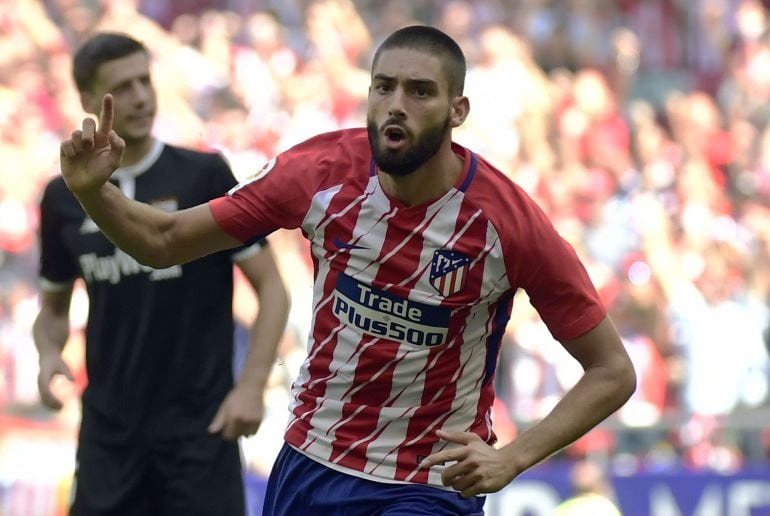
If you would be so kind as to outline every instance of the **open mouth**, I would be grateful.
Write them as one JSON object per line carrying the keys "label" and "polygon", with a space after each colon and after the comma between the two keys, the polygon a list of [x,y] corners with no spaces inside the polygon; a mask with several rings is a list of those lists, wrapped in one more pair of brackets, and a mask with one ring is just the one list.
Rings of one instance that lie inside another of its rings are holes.
{"label": "open mouth", "polygon": [[388,143],[395,145],[399,145],[403,143],[406,139],[406,132],[401,128],[397,126],[388,126],[384,131],[384,135]]}

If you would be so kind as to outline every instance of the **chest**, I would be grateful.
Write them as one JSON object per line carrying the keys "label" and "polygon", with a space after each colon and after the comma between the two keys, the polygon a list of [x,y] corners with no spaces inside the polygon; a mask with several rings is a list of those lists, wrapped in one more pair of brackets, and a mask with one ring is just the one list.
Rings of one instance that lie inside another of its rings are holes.
{"label": "chest", "polygon": [[[339,288],[351,289],[354,284],[358,296],[366,296],[363,290],[370,288],[388,308],[392,303],[394,307],[403,298],[429,305],[456,308],[472,305],[482,299],[492,302],[509,287],[505,279],[505,267],[497,234],[482,209],[466,202],[462,194],[455,191],[424,207],[410,208],[395,205],[380,192],[375,190],[368,195],[341,194],[339,202],[322,203],[314,208],[324,213],[309,230],[312,250],[318,263],[327,268]],[[378,302],[370,296],[370,304]]]}

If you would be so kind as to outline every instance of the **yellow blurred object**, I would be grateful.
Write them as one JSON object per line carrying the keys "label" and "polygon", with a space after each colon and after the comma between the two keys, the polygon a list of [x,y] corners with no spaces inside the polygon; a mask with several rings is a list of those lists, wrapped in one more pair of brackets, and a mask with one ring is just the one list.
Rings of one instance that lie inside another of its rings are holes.
{"label": "yellow blurred object", "polygon": [[593,493],[588,493],[571,498],[565,501],[556,508],[554,512],[554,516],[621,516],[621,513],[614,503],[607,498],[601,495]]}

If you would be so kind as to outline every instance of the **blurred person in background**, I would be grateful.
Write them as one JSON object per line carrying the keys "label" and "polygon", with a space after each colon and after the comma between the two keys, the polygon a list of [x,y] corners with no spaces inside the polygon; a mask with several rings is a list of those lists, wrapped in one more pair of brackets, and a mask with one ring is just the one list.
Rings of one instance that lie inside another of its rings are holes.
{"label": "blurred person in background", "polygon": [[588,459],[575,463],[570,473],[570,483],[573,490],[572,496],[562,502],[554,511],[552,516],[621,516],[621,512],[615,503],[611,485],[600,465]]}
{"label": "blurred person in background", "polygon": [[[238,437],[255,433],[262,418],[262,396],[287,317],[289,299],[266,239],[256,239],[252,244],[185,264],[161,269],[142,266],[106,238],[68,190],[60,176],[48,183],[40,204],[42,306],[32,329],[40,360],[38,386],[42,402],[55,411],[63,406],[51,385],[57,374],[74,379],[61,355],[69,335],[69,309],[74,280],[82,277],[87,287],[90,308],[85,346],[88,383],[83,395],[72,514],[182,514],[241,515],[246,512]],[[123,161],[110,179],[128,196],[170,212],[181,210],[221,195],[237,183],[223,157],[164,144],[151,135],[157,102],[150,74],[151,55],[145,45],[122,33],[97,33],[79,48],[73,59],[73,74],[85,111],[99,115],[101,96],[110,92],[115,102],[115,129],[126,143]],[[254,288],[260,307],[250,332],[250,345],[236,385],[233,378],[233,261]]]}
{"label": "blurred person in background", "polygon": [[684,224],[680,231],[673,231],[671,218],[661,205],[648,196],[640,196],[635,202],[647,258],[652,271],[658,279],[668,302],[668,315],[672,329],[672,345],[679,349],[683,366],[682,393],[682,406],[684,414],[692,418],[714,418],[718,423],[738,409],[759,407],[767,401],[769,387],[770,359],[765,344],[766,318],[757,316],[756,300],[752,294],[746,271],[752,258],[748,254],[749,249],[741,239],[740,227],[729,216],[712,213],[699,200],[700,191],[689,192],[691,211],[684,213]]}
{"label": "blurred person in background", "polygon": [[[265,504],[266,514],[340,513],[354,507],[357,514],[482,514],[485,493],[497,492],[525,470],[573,442],[620,407],[632,394],[635,384],[633,367],[596,291],[574,250],[562,239],[536,204],[518,187],[484,159],[452,141],[452,129],[463,124],[470,106],[463,93],[466,65],[460,46],[443,32],[428,26],[410,26],[392,33],[379,47],[373,59],[366,126],[318,135],[283,152],[225,196],[187,210],[169,213],[127,197],[107,180],[120,162],[125,144],[112,129],[112,96],[103,96],[99,127],[90,118],[61,145],[62,166],[68,185],[98,225],[128,252],[144,263],[166,267],[238,245],[281,228],[301,228],[310,241],[315,263],[315,304],[307,358],[296,381],[284,446],[271,472]],[[578,381],[547,416],[499,449],[489,416],[495,396],[493,382],[501,338],[512,307],[514,292],[524,288],[552,333],[584,369]]]}

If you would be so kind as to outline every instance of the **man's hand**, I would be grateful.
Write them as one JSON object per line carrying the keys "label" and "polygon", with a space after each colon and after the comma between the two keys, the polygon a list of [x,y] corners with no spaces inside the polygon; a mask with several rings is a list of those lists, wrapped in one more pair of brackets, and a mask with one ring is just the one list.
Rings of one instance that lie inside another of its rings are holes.
{"label": "man's hand", "polygon": [[446,486],[450,486],[461,493],[463,497],[468,498],[472,496],[499,491],[511,482],[517,473],[510,461],[506,459],[503,452],[487,444],[477,434],[466,432],[447,432],[438,429],[435,434],[440,438],[448,442],[463,445],[456,448],[444,450],[430,455],[421,462],[421,467],[427,467],[448,462],[457,462],[445,468],[442,473],[442,483]]}
{"label": "man's hand", "polygon": [[263,415],[263,405],[262,392],[246,386],[236,386],[230,392],[220,406],[214,418],[208,428],[209,433],[220,433],[225,440],[234,440],[241,436],[246,436],[255,434],[260,426]]}
{"label": "man's hand", "polygon": [[83,120],[82,129],[72,132],[70,139],[63,141],[60,146],[60,158],[63,177],[69,189],[77,195],[95,191],[105,183],[113,172],[119,167],[125,146],[125,142],[112,130],[113,116],[113,99],[110,93],[103,96],[98,130],[93,119],[87,118]]}
{"label": "man's hand", "polygon": [[51,383],[56,375],[61,375],[74,382],[74,377],[69,368],[62,358],[60,351],[52,349],[44,352],[40,352],[39,363],[38,388],[41,400],[45,406],[54,410],[60,410],[63,405],[60,399],[54,395],[51,389]]}

